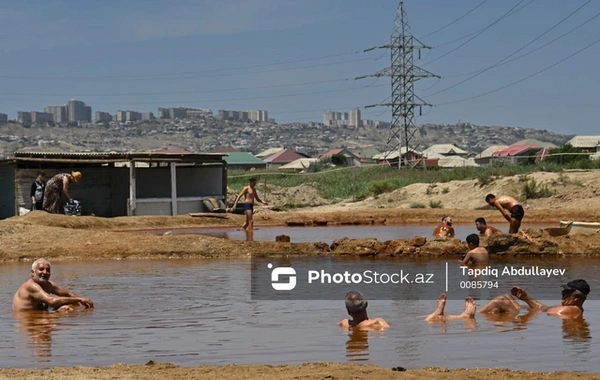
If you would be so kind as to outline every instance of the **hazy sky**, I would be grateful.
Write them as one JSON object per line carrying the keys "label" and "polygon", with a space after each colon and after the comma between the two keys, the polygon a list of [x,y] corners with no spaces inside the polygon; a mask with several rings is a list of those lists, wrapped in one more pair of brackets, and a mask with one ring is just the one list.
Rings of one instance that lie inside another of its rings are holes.
{"label": "hazy sky", "polygon": [[[353,80],[358,76],[374,73],[390,64],[389,50],[379,49],[364,53],[365,49],[388,42],[399,2],[392,0],[133,0],[121,1],[24,0],[0,2],[0,111],[15,119],[17,110],[43,110],[44,105],[65,104],[71,97],[83,100],[94,109],[113,113],[118,109],[156,112],[157,107],[187,106],[217,109],[266,109],[278,122],[321,121],[324,109],[343,110],[383,102],[390,94],[390,78]],[[470,99],[511,84],[547,68],[598,41],[600,34],[599,0],[406,0],[404,4],[413,34],[430,47],[414,63],[444,78],[420,80],[416,85],[417,94],[436,107],[424,109],[417,123],[453,123],[459,120],[484,125],[522,126],[576,134],[598,134],[597,104],[600,98],[600,42],[551,68],[500,91]],[[363,108],[363,118],[391,121],[388,108]],[[489,67],[469,81],[458,83]],[[568,34],[561,36],[591,19],[591,21]],[[464,16],[441,31],[437,30]],[[560,22],[583,5],[582,9]]]}

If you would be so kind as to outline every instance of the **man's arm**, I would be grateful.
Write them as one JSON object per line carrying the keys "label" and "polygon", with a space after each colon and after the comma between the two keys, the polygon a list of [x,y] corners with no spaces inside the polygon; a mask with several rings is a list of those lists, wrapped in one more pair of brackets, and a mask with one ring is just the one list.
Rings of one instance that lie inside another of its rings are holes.
{"label": "man's arm", "polygon": [[458,260],[458,263],[461,265],[467,265],[472,256],[472,255],[471,251],[469,251],[462,260]]}
{"label": "man's arm", "polygon": [[263,204],[268,205],[268,203],[261,200],[260,197],[259,197],[257,192],[255,190],[255,199],[259,202]]}
{"label": "man's arm", "polygon": [[77,295],[66,288],[58,285],[52,282],[51,283],[52,289],[52,293],[55,294],[59,296],[68,297],[78,297]]}
{"label": "man's arm", "polygon": [[32,202],[33,207],[35,207],[35,202],[36,204],[35,198],[35,194],[37,187],[35,181],[31,184],[30,195]]}
{"label": "man's arm", "polygon": [[248,190],[248,186],[245,186],[236,198],[234,202],[233,207],[235,209],[237,204],[241,197],[245,195],[246,194]]}
{"label": "man's arm", "polygon": [[511,220],[511,216],[509,212],[502,206],[498,200],[497,199],[494,203],[494,205],[502,214],[509,223]]}
{"label": "man's arm", "polygon": [[42,302],[50,306],[55,309],[57,309],[65,305],[81,304],[87,308],[93,308],[94,306],[92,301],[88,298],[65,296],[61,296],[55,297],[49,294],[43,290],[40,286],[36,284],[35,286],[31,286],[29,290],[29,297],[38,302]]}

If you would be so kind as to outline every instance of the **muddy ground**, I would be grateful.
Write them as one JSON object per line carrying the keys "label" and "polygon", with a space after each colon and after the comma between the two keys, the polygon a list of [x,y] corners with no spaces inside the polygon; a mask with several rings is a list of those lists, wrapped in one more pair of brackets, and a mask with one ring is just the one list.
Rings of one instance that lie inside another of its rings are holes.
{"label": "muddy ground", "polygon": [[133,366],[120,364],[100,368],[84,367],[56,368],[40,370],[0,369],[0,379],[23,380],[94,380],[127,379],[201,380],[216,379],[262,379],[266,380],[285,379],[300,379],[313,380],[332,379],[339,380],[362,379],[382,380],[392,379],[415,380],[435,379],[444,380],[480,379],[495,380],[568,380],[572,379],[587,380],[600,380],[600,375],[596,374],[565,372],[544,373],[523,371],[512,371],[504,369],[466,369],[452,370],[440,368],[430,368],[402,371],[402,367],[395,367],[396,370],[369,365],[361,365],[334,363],[312,363],[295,366],[287,365],[278,366],[262,365],[242,365],[183,367],[165,363]]}

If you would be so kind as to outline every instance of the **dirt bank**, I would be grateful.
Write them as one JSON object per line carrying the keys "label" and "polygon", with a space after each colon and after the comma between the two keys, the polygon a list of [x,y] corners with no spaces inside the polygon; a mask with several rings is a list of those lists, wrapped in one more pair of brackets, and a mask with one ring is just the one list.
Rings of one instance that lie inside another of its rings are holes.
{"label": "dirt bank", "polygon": [[422,380],[435,378],[441,380],[484,379],[491,380],[536,380],[569,379],[590,380],[599,378],[599,374],[564,372],[545,373],[522,371],[512,371],[504,369],[469,369],[451,370],[440,368],[430,368],[415,370],[400,371],[369,365],[359,365],[336,363],[309,363],[296,366],[284,365],[280,366],[260,365],[228,365],[219,367],[213,366],[181,367],[166,363],[131,366],[119,364],[100,368],[86,367],[56,368],[41,370],[0,369],[0,379],[23,380],[51,379],[56,380],[76,380],[143,379],[188,380],[216,379],[298,379],[339,379],[365,379],[380,380],[387,379]]}

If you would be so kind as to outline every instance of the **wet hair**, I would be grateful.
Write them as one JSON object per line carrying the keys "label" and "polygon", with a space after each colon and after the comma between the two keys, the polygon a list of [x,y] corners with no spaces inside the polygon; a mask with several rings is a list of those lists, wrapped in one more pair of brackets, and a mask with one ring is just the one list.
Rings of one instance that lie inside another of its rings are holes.
{"label": "wet hair", "polygon": [[44,176],[46,175],[44,171],[38,171],[37,174],[37,176],[41,176],[39,175]]}
{"label": "wet hair", "polygon": [[49,261],[45,259],[41,258],[39,259],[38,259],[32,263],[31,269],[35,271],[40,264],[48,264],[51,268],[51,265]]}
{"label": "wet hair", "polygon": [[472,245],[479,246],[479,238],[477,234],[471,234],[466,237],[466,238],[467,243],[474,244]]}
{"label": "wet hair", "polygon": [[484,224],[482,225],[487,225],[486,220],[482,217],[480,217],[475,220],[475,223]]}
{"label": "wet hair", "polygon": [[485,199],[487,203],[488,201],[488,204],[490,200],[496,198],[496,196],[495,195],[490,193],[490,194],[487,195]]}
{"label": "wet hair", "polygon": [[367,300],[365,300],[363,294],[357,291],[349,291],[346,295],[345,300],[345,304],[348,312],[354,314],[362,312],[366,310],[367,306]]}
{"label": "wet hair", "polygon": [[256,183],[257,181],[258,180],[254,177],[251,177],[249,180],[249,182],[252,182]]}

